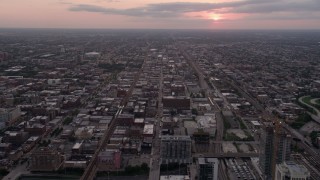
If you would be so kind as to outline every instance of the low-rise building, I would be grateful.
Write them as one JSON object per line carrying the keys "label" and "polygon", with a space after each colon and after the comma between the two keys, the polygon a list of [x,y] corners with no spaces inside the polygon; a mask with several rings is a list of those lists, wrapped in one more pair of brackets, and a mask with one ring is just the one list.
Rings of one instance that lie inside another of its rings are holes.
{"label": "low-rise building", "polygon": [[146,137],[153,137],[154,135],[154,125],[152,124],[145,124],[143,131],[143,136]]}
{"label": "low-rise building", "polygon": [[160,180],[190,180],[190,177],[187,175],[162,175],[164,176],[160,176]]}
{"label": "low-rise building", "polygon": [[209,133],[211,137],[215,136],[217,123],[216,122],[215,114],[206,114],[202,116],[197,116],[196,118],[197,124],[199,129],[201,129],[205,132]]}
{"label": "low-rise building", "polygon": [[219,160],[216,158],[198,158],[198,172],[199,180],[218,180],[218,172]]}
{"label": "low-rise building", "polygon": [[107,150],[100,152],[98,156],[99,170],[105,171],[106,170],[116,170],[121,168],[121,151],[117,150]]}
{"label": "low-rise building", "polygon": [[190,109],[191,103],[191,101],[189,97],[183,97],[185,96],[180,97],[170,96],[165,96],[164,98],[163,96],[162,103],[163,101],[163,106],[164,108],[177,109]]}
{"label": "low-rise building", "polygon": [[94,127],[92,126],[84,126],[86,127],[81,127],[76,130],[75,133],[75,137],[78,139],[90,139],[93,135],[93,131]]}
{"label": "low-rise building", "polygon": [[310,173],[306,167],[302,165],[297,164],[291,161],[287,161],[276,165],[276,169],[275,180],[281,180],[285,179],[292,180],[298,180],[296,179],[302,180],[306,180],[310,179]]}
{"label": "low-rise building", "polygon": [[190,136],[170,136],[166,135],[161,137],[161,158],[162,164],[175,163],[190,163],[191,161],[191,140]]}
{"label": "low-rise building", "polygon": [[15,108],[8,109],[0,108],[0,129],[5,127],[5,125],[10,125],[16,121],[18,119],[19,119],[21,115],[21,111],[19,107]]}
{"label": "low-rise building", "polygon": [[58,170],[63,163],[63,156],[57,151],[56,150],[45,147],[41,147],[32,153],[30,163],[30,170],[33,171],[54,171]]}

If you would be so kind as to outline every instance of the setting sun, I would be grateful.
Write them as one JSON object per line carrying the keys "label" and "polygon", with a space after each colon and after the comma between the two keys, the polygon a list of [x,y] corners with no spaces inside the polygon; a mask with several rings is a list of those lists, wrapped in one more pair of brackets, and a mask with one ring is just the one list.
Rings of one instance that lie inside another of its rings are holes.
{"label": "setting sun", "polygon": [[217,14],[211,14],[210,13],[209,18],[215,21],[221,20],[221,18],[222,20],[221,15]]}

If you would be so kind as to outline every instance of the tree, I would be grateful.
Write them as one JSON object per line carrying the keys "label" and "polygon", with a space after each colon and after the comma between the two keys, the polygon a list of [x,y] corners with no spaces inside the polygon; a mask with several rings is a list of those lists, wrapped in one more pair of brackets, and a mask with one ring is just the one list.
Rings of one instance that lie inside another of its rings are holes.
{"label": "tree", "polygon": [[142,171],[144,172],[148,172],[149,170],[149,168],[147,164],[145,163],[144,162],[141,166]]}
{"label": "tree", "polygon": [[198,112],[196,108],[193,108],[192,110],[192,114],[197,115],[198,115]]}

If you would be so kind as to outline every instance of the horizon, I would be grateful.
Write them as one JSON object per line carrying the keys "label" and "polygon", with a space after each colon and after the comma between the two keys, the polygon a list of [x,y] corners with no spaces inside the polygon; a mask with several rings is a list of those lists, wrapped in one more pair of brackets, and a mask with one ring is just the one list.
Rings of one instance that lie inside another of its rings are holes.
{"label": "horizon", "polygon": [[279,1],[273,0],[216,0],[212,1],[206,0],[150,0],[146,2],[142,0],[77,0],[52,0],[48,1],[38,0],[32,0],[25,2],[21,2],[17,0],[3,0],[1,5],[3,7],[0,13],[0,28],[9,28],[77,29],[198,29],[221,30],[285,30],[289,29],[304,30],[319,30],[320,9],[317,0],[283,0]]}
{"label": "horizon", "polygon": [[275,29],[277,28],[271,29],[225,29],[207,29],[203,28],[195,29],[189,29],[169,28],[123,28],[53,28],[39,27],[35,28],[29,27],[31,28],[19,27],[4,27],[6,28],[0,27],[0,30],[94,30],[107,30],[105,31],[114,30],[149,30],[162,31],[160,30],[167,31],[206,31],[211,32],[216,31],[214,32],[233,31],[317,31],[317,33],[320,29],[311,29],[313,28],[307,29],[298,29],[300,28],[294,29]]}

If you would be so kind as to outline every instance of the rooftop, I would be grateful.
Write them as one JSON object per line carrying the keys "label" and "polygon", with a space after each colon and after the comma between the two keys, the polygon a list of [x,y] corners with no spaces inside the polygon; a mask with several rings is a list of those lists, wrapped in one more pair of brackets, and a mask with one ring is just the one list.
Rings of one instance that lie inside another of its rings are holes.
{"label": "rooftop", "polygon": [[160,176],[160,180],[190,180],[190,177],[186,175],[168,175],[164,176]]}

